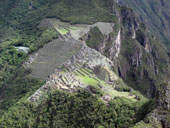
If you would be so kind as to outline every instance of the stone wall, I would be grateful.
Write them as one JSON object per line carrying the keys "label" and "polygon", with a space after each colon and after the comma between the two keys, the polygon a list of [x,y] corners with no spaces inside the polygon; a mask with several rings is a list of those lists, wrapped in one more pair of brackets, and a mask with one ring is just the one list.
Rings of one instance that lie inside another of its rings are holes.
{"label": "stone wall", "polygon": [[34,103],[37,105],[44,101],[48,96],[50,94],[54,91],[58,89],[70,92],[74,92],[75,91],[79,88],[85,88],[88,86],[86,85],[79,80],[81,79],[79,79],[72,73],[63,73],[58,70],[56,70],[54,74],[50,75],[46,83],[31,96],[28,99],[29,102]]}

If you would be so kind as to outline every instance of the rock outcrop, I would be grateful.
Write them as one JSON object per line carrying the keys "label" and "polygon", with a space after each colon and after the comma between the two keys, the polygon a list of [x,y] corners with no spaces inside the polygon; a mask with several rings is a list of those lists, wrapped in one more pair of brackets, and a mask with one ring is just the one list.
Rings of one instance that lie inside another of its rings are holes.
{"label": "rock outcrop", "polygon": [[144,120],[144,122],[141,122],[137,124],[134,128],[140,128],[141,124],[142,124],[143,127],[141,128],[165,128],[170,128],[170,82],[168,83],[164,82],[166,83],[161,84],[161,85],[158,92],[157,91],[157,95],[155,99],[156,103],[156,107],[155,108],[152,112],[148,114]]}
{"label": "rock outcrop", "polygon": [[157,101],[158,106],[160,106],[164,109],[168,111],[170,111],[170,81],[169,83],[165,83],[161,84],[160,88],[157,95],[158,98],[156,99]]}

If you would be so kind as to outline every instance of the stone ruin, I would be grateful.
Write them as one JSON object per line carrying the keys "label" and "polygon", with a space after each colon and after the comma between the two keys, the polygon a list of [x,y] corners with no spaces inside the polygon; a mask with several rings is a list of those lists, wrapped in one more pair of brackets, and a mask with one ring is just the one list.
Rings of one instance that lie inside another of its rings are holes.
{"label": "stone ruin", "polygon": [[42,102],[43,100],[47,98],[49,94],[50,94],[56,90],[58,89],[70,92],[74,92],[79,88],[85,88],[88,86],[83,83],[82,83],[80,79],[76,78],[76,76],[72,73],[62,73],[58,70],[56,70],[54,74],[50,75],[46,83],[31,96],[28,99],[29,102],[38,104]]}
{"label": "stone ruin", "polygon": [[101,98],[104,102],[106,104],[110,103],[108,102],[113,98],[111,96],[107,94],[108,95],[106,95]]}
{"label": "stone ruin", "polygon": [[74,70],[76,69],[75,64],[77,64],[77,63],[83,67],[84,65],[89,68],[92,69],[97,66],[99,65],[104,66],[111,67],[113,66],[113,62],[109,59],[97,51],[93,49],[88,47],[85,43],[84,41],[83,46],[76,54],[72,56],[72,58],[67,61],[63,64],[65,67],[69,67],[71,69],[69,70]]}

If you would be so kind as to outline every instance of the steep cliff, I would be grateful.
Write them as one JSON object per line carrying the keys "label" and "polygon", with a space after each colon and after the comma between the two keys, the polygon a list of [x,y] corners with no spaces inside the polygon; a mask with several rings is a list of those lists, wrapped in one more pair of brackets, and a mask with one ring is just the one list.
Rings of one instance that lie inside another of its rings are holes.
{"label": "steep cliff", "polygon": [[[132,10],[126,7],[122,6],[117,11],[117,16],[119,20],[113,27],[113,31],[107,34],[102,34],[99,29],[95,28],[91,30],[85,39],[87,44],[90,47],[94,48],[99,51],[104,55],[109,58],[114,62],[115,66],[120,77],[121,77],[131,86],[136,89],[141,91],[145,94],[150,97],[154,97],[156,89],[162,80],[163,79],[169,79],[170,74],[170,70],[169,66],[170,62],[170,58],[167,50],[156,40],[152,37],[148,29],[144,24],[140,23],[137,17]],[[112,9],[115,10],[115,5]]]}
{"label": "steep cliff", "polygon": [[130,8],[134,9],[135,12],[138,16],[141,22],[144,22],[151,32],[155,35],[157,39],[161,39],[162,43],[166,44],[166,46],[169,50],[170,46],[170,15],[169,17],[170,9],[170,4],[168,0],[134,0],[120,0],[116,1],[121,5],[124,5]]}
{"label": "steep cliff", "polygon": [[144,120],[145,121],[140,122],[135,126],[133,127],[136,128],[170,128],[170,83],[166,82],[165,82],[161,84],[159,90],[157,91],[157,95],[155,99],[155,108],[152,112],[148,114]]}
{"label": "steep cliff", "polygon": [[163,79],[169,79],[170,73],[169,62],[170,64],[170,58],[168,54],[168,52],[158,41],[153,38],[144,24],[140,23],[138,19],[136,17],[131,9],[127,9],[126,7],[121,7],[120,16],[121,14],[122,30],[122,44],[120,56],[119,66],[120,72],[122,76],[125,80],[130,80],[134,82],[136,87],[134,88],[137,88],[142,91],[149,96],[154,96],[155,91],[157,87]]}

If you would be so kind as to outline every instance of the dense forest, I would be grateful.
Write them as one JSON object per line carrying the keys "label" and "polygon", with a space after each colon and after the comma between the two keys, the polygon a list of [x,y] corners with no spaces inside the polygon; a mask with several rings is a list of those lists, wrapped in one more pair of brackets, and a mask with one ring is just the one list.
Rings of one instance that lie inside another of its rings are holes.
{"label": "dense forest", "polygon": [[83,90],[79,90],[79,92],[71,94],[62,91],[58,91],[50,95],[48,99],[44,103],[37,107],[34,107],[34,105],[30,104],[22,99],[21,102],[17,103],[17,106],[10,109],[8,113],[4,114],[3,118],[1,118],[0,123],[0,127],[15,127],[20,128],[24,127],[41,128],[46,128],[51,127],[49,128],[58,127],[56,128],[67,127],[73,128],[77,127],[84,128],[90,127],[103,128],[109,127],[118,128],[127,128],[133,125],[140,120],[150,111],[148,108],[151,108],[152,102],[148,100],[145,104],[141,103],[136,103],[125,98],[118,97],[109,102],[109,104],[104,104],[101,100],[98,95],[100,95],[100,90],[96,91],[96,96],[92,95],[90,92]]}

